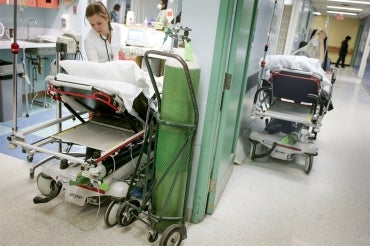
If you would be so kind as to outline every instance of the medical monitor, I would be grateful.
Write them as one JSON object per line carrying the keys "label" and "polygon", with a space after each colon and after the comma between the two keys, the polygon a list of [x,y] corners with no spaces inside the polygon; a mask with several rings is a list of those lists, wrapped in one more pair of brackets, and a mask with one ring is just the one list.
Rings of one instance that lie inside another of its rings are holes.
{"label": "medical monitor", "polygon": [[145,29],[137,28],[129,28],[127,36],[126,44],[130,46],[137,46],[144,47],[146,46],[148,42]]}

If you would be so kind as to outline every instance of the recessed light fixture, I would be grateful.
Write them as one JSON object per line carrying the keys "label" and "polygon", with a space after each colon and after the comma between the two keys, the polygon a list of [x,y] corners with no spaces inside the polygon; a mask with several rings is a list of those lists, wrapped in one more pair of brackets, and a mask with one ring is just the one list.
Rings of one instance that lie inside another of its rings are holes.
{"label": "recessed light fixture", "polygon": [[354,16],[358,14],[356,13],[347,12],[335,11],[327,11],[327,13],[335,14],[346,15],[354,15]]}
{"label": "recessed light fixture", "polygon": [[365,1],[361,1],[347,0],[327,0],[329,3],[329,1],[332,2],[337,2],[346,3],[361,4],[365,4],[370,5],[370,2],[366,1],[365,3]]}
{"label": "recessed light fixture", "polygon": [[334,9],[344,10],[353,11],[359,11],[359,12],[363,10],[364,9],[356,8],[347,7],[331,6],[327,6],[327,8]]}
{"label": "recessed light fixture", "polygon": [[311,13],[317,16],[320,16],[322,14],[319,12],[313,12]]}

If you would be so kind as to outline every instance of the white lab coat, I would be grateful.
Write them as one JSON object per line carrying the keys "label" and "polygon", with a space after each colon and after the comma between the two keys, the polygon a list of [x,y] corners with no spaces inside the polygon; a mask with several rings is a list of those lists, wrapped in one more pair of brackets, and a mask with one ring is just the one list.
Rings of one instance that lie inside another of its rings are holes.
{"label": "white lab coat", "polygon": [[88,32],[84,39],[84,45],[85,51],[88,61],[101,62],[105,62],[113,60],[118,60],[118,54],[121,49],[124,45],[124,41],[120,25],[116,23],[110,23],[113,29],[111,33],[112,37],[111,38],[111,43],[101,38],[101,36],[92,29]]}

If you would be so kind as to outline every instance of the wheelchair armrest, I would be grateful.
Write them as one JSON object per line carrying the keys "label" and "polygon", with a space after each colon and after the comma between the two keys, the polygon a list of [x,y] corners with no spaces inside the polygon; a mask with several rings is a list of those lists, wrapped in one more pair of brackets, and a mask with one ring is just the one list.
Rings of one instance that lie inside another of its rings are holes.
{"label": "wheelchair armrest", "polygon": [[318,95],[312,94],[308,94],[307,97],[312,99],[316,101],[316,105],[319,100],[320,102],[320,99]]}

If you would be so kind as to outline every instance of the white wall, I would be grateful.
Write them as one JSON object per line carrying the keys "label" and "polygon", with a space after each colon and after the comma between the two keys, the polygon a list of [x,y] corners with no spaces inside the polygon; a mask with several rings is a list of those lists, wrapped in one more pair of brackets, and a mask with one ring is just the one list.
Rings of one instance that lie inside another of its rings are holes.
{"label": "white wall", "polygon": [[299,21],[300,13],[301,8],[303,3],[302,0],[297,0],[292,2],[292,10],[290,18],[289,26],[284,50],[284,54],[286,55],[291,54],[294,49],[294,44],[297,43],[297,37],[296,32]]}
{"label": "white wall", "polygon": [[199,90],[197,99],[198,100],[199,113],[200,117],[198,126],[197,137],[195,141],[194,152],[192,177],[191,177],[189,198],[188,205],[188,209],[193,207],[193,200],[200,154],[201,136],[203,135],[204,117],[206,109],[208,90],[210,83],[211,72],[217,27],[217,23],[220,1],[210,0],[205,0],[201,1],[197,0],[187,0],[183,2],[182,10],[182,20],[181,22],[184,27],[188,27],[192,29],[190,33],[191,43],[195,55],[199,58],[201,69]]}
{"label": "white wall", "polygon": [[256,23],[256,27],[254,35],[253,40],[249,63],[248,72],[251,75],[257,72],[260,68],[260,61],[263,57],[265,52],[264,51],[266,43],[269,46],[267,54],[275,54],[277,46],[277,44],[279,29],[282,16],[282,10],[283,6],[281,1],[278,1],[275,8],[274,0],[265,0],[258,3],[258,14]]}

